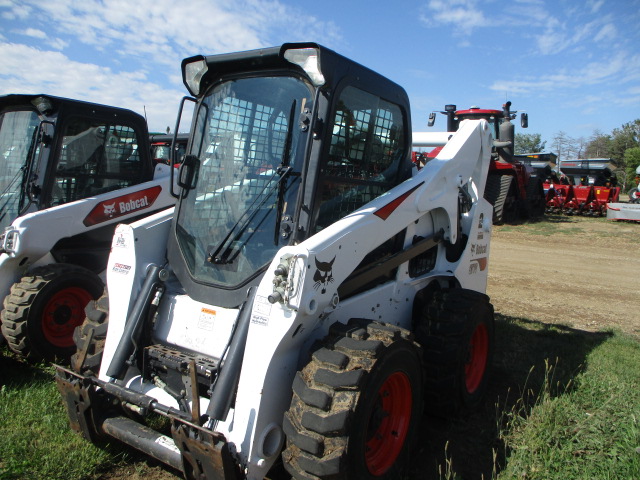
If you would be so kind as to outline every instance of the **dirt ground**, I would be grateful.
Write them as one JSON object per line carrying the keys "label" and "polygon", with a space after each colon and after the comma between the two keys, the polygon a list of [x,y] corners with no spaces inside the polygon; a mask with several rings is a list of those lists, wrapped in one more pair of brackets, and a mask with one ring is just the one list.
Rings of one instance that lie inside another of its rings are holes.
{"label": "dirt ground", "polygon": [[491,245],[488,287],[487,292],[497,312],[507,316],[520,317],[551,324],[561,324],[582,330],[593,331],[614,328],[630,334],[640,336],[640,223],[618,222],[597,218],[549,216],[543,223],[495,227]]}
{"label": "dirt ground", "polygon": [[[530,372],[532,366],[544,366],[547,359],[560,358],[557,376],[559,382],[566,382],[575,376],[592,348],[607,338],[606,330],[612,328],[640,338],[640,294],[638,286],[640,273],[640,223],[625,223],[582,217],[548,216],[544,221],[530,224],[494,227],[490,256],[488,289],[496,314],[496,349],[485,406],[479,412],[455,419],[444,419],[428,413],[421,422],[421,433],[410,476],[404,480],[431,480],[456,477],[464,480],[492,478],[501,468],[507,455],[498,432],[501,419],[513,406],[514,399],[531,384]],[[177,472],[170,471],[151,461],[142,459],[130,465],[116,468],[96,478],[102,480],[175,480]],[[288,478],[279,471],[270,476],[272,480]],[[514,318],[531,325],[531,329],[520,327]]]}

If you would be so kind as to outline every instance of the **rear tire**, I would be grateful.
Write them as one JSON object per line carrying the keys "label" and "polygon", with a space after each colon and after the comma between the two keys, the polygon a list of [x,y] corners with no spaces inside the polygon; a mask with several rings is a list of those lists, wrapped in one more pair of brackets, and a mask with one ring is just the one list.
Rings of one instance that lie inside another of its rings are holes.
{"label": "rear tire", "polygon": [[425,402],[430,413],[442,416],[451,416],[469,412],[478,408],[483,402],[487,387],[494,349],[494,311],[488,297],[482,293],[460,288],[452,288],[434,292],[430,302],[423,306],[416,330],[416,340],[423,346],[426,375],[426,389]]}
{"label": "rear tire", "polygon": [[530,177],[527,186],[526,194],[527,204],[527,217],[532,220],[537,220],[544,216],[546,204],[543,184],[538,177]]}
{"label": "rear tire", "polygon": [[2,332],[11,350],[31,361],[67,361],[76,350],[73,339],[74,329],[84,321],[84,310],[89,301],[99,297],[104,287],[99,277],[92,272],[80,266],[65,264],[53,264],[36,268],[28,275],[12,286],[10,293],[5,299],[2,314]]}
{"label": "rear tire", "polygon": [[287,446],[283,453],[284,467],[296,479],[382,479],[401,478],[402,470],[410,464],[408,456],[416,434],[422,410],[423,376],[420,349],[408,331],[396,326],[369,321],[352,319],[347,326],[336,322],[331,328],[329,336],[313,354],[312,359],[295,377],[291,405],[283,420],[283,427],[287,437]]}
{"label": "rear tire", "polygon": [[504,223],[512,223],[518,216],[517,194],[515,180],[511,175],[498,175],[492,174],[487,177],[487,181],[485,189],[485,199],[493,205],[493,224],[500,225]]}

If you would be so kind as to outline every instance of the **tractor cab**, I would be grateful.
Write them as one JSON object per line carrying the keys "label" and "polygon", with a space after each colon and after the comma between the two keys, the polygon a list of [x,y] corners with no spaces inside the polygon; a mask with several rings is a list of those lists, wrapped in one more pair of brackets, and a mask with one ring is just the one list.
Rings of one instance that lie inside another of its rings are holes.
{"label": "tractor cab", "polygon": [[316,233],[410,177],[409,101],[404,90],[378,74],[319,45],[305,43],[226,55],[190,57],[182,62],[183,79],[195,102],[191,141],[179,174],[179,184],[182,189],[168,249],[169,262],[187,293],[194,299],[234,309],[245,299],[247,287],[257,283],[280,247],[297,243]]}

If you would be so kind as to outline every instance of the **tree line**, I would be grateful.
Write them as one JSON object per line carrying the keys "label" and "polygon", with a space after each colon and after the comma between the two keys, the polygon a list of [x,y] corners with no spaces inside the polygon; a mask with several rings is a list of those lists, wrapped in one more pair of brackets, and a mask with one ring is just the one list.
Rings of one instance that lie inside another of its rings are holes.
{"label": "tree line", "polygon": [[[556,132],[550,144],[550,149],[558,156],[558,160],[567,159],[611,158],[617,163],[618,167],[615,172],[619,181],[622,181],[623,186],[630,184],[635,177],[635,170],[640,164],[640,118],[627,123],[607,134],[599,130],[595,130],[589,138],[580,137],[576,138],[571,137],[563,131]],[[548,142],[543,141],[540,134],[515,134],[515,153],[523,153],[544,152]]]}

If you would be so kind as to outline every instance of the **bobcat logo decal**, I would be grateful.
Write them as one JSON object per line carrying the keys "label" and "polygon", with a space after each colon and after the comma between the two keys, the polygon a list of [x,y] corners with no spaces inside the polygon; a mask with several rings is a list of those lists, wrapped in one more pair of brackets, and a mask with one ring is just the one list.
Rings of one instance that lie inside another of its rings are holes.
{"label": "bobcat logo decal", "polygon": [[329,262],[320,262],[316,257],[315,262],[317,269],[315,273],[313,278],[314,282],[314,287],[317,291],[322,286],[321,292],[322,294],[326,293],[326,288],[328,284],[334,281],[332,273],[332,266],[334,262],[336,257]]}
{"label": "bobcat logo decal", "polygon": [[104,204],[104,215],[107,216],[112,217],[115,212],[115,201],[114,203],[110,205]]}

